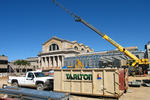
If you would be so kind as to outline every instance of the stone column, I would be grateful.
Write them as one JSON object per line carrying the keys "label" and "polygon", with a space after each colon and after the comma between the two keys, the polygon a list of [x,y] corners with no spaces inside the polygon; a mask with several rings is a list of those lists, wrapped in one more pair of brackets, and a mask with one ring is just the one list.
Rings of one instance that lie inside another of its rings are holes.
{"label": "stone column", "polygon": [[54,56],[51,56],[52,68],[54,66],[53,57]]}
{"label": "stone column", "polygon": [[55,56],[57,57],[57,64],[56,64],[58,68],[59,66],[59,56]]}
{"label": "stone column", "polygon": [[56,56],[56,67],[58,67],[58,57],[60,56]]}
{"label": "stone column", "polygon": [[53,66],[52,64],[53,68],[55,66],[54,61],[54,59],[55,61],[54,56],[52,56]]}
{"label": "stone column", "polygon": [[54,57],[50,56],[51,63],[51,67],[53,67],[53,58]]}
{"label": "stone column", "polygon": [[43,57],[43,60],[44,64],[43,64],[45,68],[46,66],[46,57]]}
{"label": "stone column", "polygon": [[62,56],[58,57],[60,58],[60,67],[62,67]]}
{"label": "stone column", "polygon": [[62,56],[60,54],[59,59],[59,66],[61,69],[62,65]]}
{"label": "stone column", "polygon": [[45,67],[48,67],[48,61],[46,56],[45,59]]}
{"label": "stone column", "polygon": [[49,55],[49,67],[52,67],[51,55],[50,57]]}
{"label": "stone column", "polygon": [[53,67],[56,67],[56,63],[55,56],[53,56]]}
{"label": "stone column", "polygon": [[41,67],[44,67],[44,59],[45,58],[41,57]]}
{"label": "stone column", "polygon": [[47,58],[47,67],[49,67],[49,55]]}
{"label": "stone column", "polygon": [[41,57],[38,57],[38,68],[41,68]]}
{"label": "stone column", "polygon": [[64,54],[62,57],[62,65],[61,65],[63,68],[64,64]]}
{"label": "stone column", "polygon": [[57,69],[57,56],[54,56],[55,62],[55,66]]}

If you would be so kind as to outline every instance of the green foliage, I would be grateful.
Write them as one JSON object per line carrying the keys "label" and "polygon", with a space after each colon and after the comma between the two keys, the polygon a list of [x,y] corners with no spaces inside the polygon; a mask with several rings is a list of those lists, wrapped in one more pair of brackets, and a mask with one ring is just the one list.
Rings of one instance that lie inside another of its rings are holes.
{"label": "green foliage", "polygon": [[24,60],[18,60],[13,63],[16,65],[22,65],[27,66],[25,65],[30,65],[30,63],[28,61]]}
{"label": "green foliage", "polygon": [[6,56],[3,54],[1,55],[0,56]]}
{"label": "green foliage", "polygon": [[[28,61],[24,60],[18,60],[13,63],[16,65],[18,65],[19,69],[19,72],[22,73],[22,70],[25,68],[23,67],[30,66],[30,63]],[[27,68],[26,69],[27,71]]]}
{"label": "green foliage", "polygon": [[3,53],[2,56],[5,56]]}

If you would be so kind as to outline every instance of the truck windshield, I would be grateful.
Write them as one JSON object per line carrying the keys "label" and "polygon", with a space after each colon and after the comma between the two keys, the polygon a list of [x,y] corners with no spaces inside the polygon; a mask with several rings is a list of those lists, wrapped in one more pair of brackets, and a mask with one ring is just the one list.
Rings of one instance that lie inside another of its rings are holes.
{"label": "truck windshield", "polygon": [[34,73],[36,77],[46,77],[44,73],[38,72],[36,72]]}

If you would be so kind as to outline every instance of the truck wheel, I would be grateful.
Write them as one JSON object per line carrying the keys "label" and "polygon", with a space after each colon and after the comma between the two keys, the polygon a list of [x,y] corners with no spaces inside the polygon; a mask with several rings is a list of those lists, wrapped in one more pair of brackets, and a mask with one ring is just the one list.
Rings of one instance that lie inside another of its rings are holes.
{"label": "truck wheel", "polygon": [[44,90],[44,85],[42,83],[38,83],[40,84],[37,84],[37,90]]}
{"label": "truck wheel", "polygon": [[18,83],[16,82],[12,82],[11,86],[18,87]]}

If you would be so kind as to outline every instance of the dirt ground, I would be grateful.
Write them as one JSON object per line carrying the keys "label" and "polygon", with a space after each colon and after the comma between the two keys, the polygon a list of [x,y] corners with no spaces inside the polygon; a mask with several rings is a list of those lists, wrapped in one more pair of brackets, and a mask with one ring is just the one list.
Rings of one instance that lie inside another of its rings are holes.
{"label": "dirt ground", "polygon": [[[150,100],[150,94],[149,96],[150,91],[150,87],[146,87],[140,86],[142,87],[129,87],[128,91],[126,91],[128,92],[124,94],[118,99],[121,100]],[[75,96],[73,94],[70,100],[115,100],[117,99],[113,99],[99,98],[85,97],[79,96]],[[128,81],[129,80],[130,81],[141,80],[146,79],[150,79],[150,76],[145,76],[147,77],[142,76],[144,77],[129,77]]]}
{"label": "dirt ground", "polygon": [[[126,91],[128,92],[124,94],[119,100],[150,100],[150,94],[149,96],[150,91],[150,87],[146,87],[140,86],[142,87],[129,87],[128,91]],[[141,76],[143,77],[129,77],[129,81],[141,80],[146,79],[150,79],[150,76],[145,76],[147,77]]]}
{"label": "dirt ground", "polygon": [[[9,84],[7,83],[8,77],[5,77],[1,78],[0,76],[0,88],[2,88],[3,84]],[[6,95],[0,94],[0,97],[2,97]]]}
{"label": "dirt ground", "polygon": [[[142,87],[129,87],[128,91],[126,92],[128,93],[123,94],[119,100],[150,100],[150,94],[149,96],[150,91],[150,87],[146,87],[140,86]],[[108,99],[92,97],[80,96],[71,95],[70,98],[70,100],[115,100],[113,99]],[[129,77],[129,81],[137,80],[150,79],[150,76],[146,76],[148,77]],[[3,84],[7,84],[8,78],[6,77],[2,78],[0,78],[0,87],[1,89]],[[2,96],[1,94],[0,96]]]}
{"label": "dirt ground", "polygon": [[8,84],[7,81],[8,81],[8,77],[2,77],[4,78],[0,78],[0,88],[2,88],[3,84]]}

